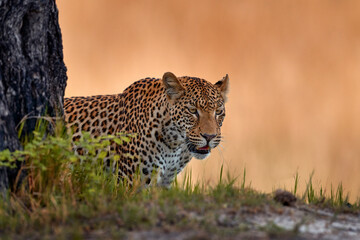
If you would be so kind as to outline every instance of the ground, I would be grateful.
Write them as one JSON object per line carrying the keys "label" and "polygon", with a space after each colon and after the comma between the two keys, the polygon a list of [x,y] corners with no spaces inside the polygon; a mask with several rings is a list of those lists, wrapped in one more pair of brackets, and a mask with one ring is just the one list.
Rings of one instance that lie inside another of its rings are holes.
{"label": "ground", "polygon": [[124,201],[106,202],[96,210],[88,211],[80,204],[79,209],[75,210],[63,221],[56,220],[56,216],[52,221],[49,215],[48,224],[29,226],[28,230],[20,229],[1,234],[3,239],[135,239],[152,239],[156,240],[169,239],[281,239],[360,239],[360,212],[345,208],[339,209],[333,209],[311,204],[306,204],[299,200],[291,206],[285,206],[273,200],[273,194],[262,194],[249,189],[234,189],[223,191],[215,188],[210,194],[178,192],[181,190],[149,190],[145,193],[136,193],[133,198]]}

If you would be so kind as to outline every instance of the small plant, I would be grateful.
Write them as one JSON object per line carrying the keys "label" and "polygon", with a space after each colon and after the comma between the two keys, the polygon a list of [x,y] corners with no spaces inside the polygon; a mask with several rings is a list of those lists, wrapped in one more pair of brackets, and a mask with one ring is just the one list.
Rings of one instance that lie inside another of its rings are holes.
{"label": "small plant", "polygon": [[245,189],[246,177],[246,168],[244,168],[243,173],[243,177],[241,185],[241,189]]}
{"label": "small plant", "polygon": [[294,185],[293,194],[296,195],[297,193],[298,186],[299,180],[299,176],[297,171],[294,178]]}
{"label": "small plant", "polygon": [[[24,171],[27,174],[23,181],[18,177],[14,190],[11,194],[10,201],[3,203],[3,211],[10,215],[12,211],[21,212],[26,216],[32,218],[37,209],[46,207],[54,208],[58,211],[60,219],[66,216],[66,211],[61,211],[58,209],[67,205],[68,201],[74,208],[81,201],[97,202],[97,196],[102,194],[108,197],[115,198],[127,191],[127,187],[123,184],[113,172],[104,168],[104,160],[109,161],[109,166],[113,166],[114,161],[118,160],[120,156],[110,152],[110,145],[114,143],[119,144],[130,141],[131,136],[123,134],[116,136],[105,136],[97,138],[91,138],[89,133],[84,132],[82,136],[78,141],[74,143],[69,135],[63,129],[60,122],[56,127],[53,135],[45,135],[45,124],[38,124],[37,129],[29,136],[23,138],[24,145],[22,150],[11,152],[7,150],[0,152],[0,166],[15,167],[19,162],[21,166],[18,176]],[[75,144],[77,149],[81,149],[82,154],[77,154],[74,150]],[[0,221],[0,229],[2,224],[6,225],[6,221]]]}
{"label": "small plant", "polygon": [[315,191],[313,187],[312,179],[314,174],[314,170],[310,175],[309,180],[307,184],[306,192],[307,202],[310,203],[314,203],[316,202]]}

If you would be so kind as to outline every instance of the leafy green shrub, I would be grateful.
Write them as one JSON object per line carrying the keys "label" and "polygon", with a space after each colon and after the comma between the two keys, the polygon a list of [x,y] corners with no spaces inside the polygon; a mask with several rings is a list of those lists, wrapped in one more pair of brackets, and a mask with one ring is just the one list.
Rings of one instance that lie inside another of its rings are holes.
{"label": "leafy green shrub", "polygon": [[[20,184],[20,188],[15,190],[17,197],[28,198],[26,202],[37,205],[46,205],[59,197],[70,199],[74,202],[80,199],[91,199],[94,195],[105,194],[116,197],[119,192],[126,191],[126,188],[113,172],[117,169],[108,170],[104,168],[104,160],[107,156],[110,166],[115,166],[113,163],[119,159],[120,156],[110,151],[110,145],[116,143],[129,142],[131,136],[126,134],[119,134],[116,136],[104,136],[96,138],[91,138],[90,133],[84,132],[79,140],[74,143],[71,138],[71,134],[67,134],[60,123],[56,128],[54,134],[45,136],[44,131],[45,127],[41,125],[31,134],[31,139],[27,138],[22,150],[18,150],[14,152],[7,150],[0,152],[0,166],[15,167],[16,161],[21,162],[21,167],[20,172],[26,171],[26,177],[24,182]],[[82,154],[77,154],[73,148],[81,149]]]}

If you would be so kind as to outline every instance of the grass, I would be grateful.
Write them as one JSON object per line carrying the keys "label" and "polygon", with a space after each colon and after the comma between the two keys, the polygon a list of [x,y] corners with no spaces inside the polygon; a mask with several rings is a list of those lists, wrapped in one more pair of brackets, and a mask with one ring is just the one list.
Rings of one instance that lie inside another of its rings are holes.
{"label": "grass", "polygon": [[[180,231],[195,229],[201,232],[209,232],[219,236],[227,236],[247,230],[247,227],[239,223],[238,215],[232,215],[232,211],[243,208],[255,213],[265,206],[278,206],[272,199],[272,195],[258,192],[246,185],[246,169],[240,181],[220,169],[218,183],[212,186],[207,185],[205,181],[192,183],[192,171],[186,171],[181,181],[175,180],[170,190],[155,187],[141,188],[139,176],[131,189],[103,166],[103,161],[111,142],[123,143],[132,137],[125,135],[103,137],[98,139],[92,139],[87,133],[75,144],[85,153],[81,155],[74,153],[71,139],[61,125],[57,126],[53,135],[44,137],[44,128],[40,126],[29,138],[24,140],[24,150],[11,153],[6,150],[0,153],[0,165],[13,167],[16,159],[22,163],[21,171],[26,171],[27,176],[0,204],[0,235],[2,239],[11,239],[15,237],[44,238],[55,236],[59,239],[82,239],[92,234],[114,238],[120,238],[133,230],[165,229]],[[330,197],[326,197],[325,191],[321,188],[318,192],[313,187],[311,173],[306,189],[301,198],[303,202],[340,211],[360,211],[360,201],[350,204],[341,184],[334,191],[331,187]],[[274,224],[263,229],[271,234],[279,230]],[[293,193],[297,194],[299,177],[296,173]],[[116,161],[119,157],[115,155],[109,161]]]}
{"label": "grass", "polygon": [[[309,177],[309,179],[306,184],[306,189],[302,196],[301,200],[304,202],[322,207],[328,208],[332,209],[336,211],[343,211],[347,212],[358,211],[360,210],[360,198],[355,203],[351,204],[349,201],[349,193],[345,194],[343,188],[342,183],[339,183],[335,191],[332,185],[330,191],[330,196],[326,196],[326,189],[325,191],[321,185],[317,191],[312,182],[314,172],[312,172]],[[296,194],[296,191],[298,183],[299,178],[297,173],[295,179],[294,193]]]}

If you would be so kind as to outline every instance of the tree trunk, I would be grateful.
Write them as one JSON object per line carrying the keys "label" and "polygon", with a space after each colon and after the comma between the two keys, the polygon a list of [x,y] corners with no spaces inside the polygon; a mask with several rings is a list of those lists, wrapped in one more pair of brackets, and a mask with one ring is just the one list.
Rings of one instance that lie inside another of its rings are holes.
{"label": "tree trunk", "polygon": [[[27,119],[23,131],[24,135],[33,131],[38,117],[44,115],[61,117],[63,113],[63,100],[67,77],[63,59],[61,31],[58,22],[58,11],[54,0],[0,0],[0,151],[8,148],[12,151],[22,148],[17,136],[17,128],[22,120]],[[17,174],[18,169],[0,168],[0,191],[4,192],[11,185]]]}

